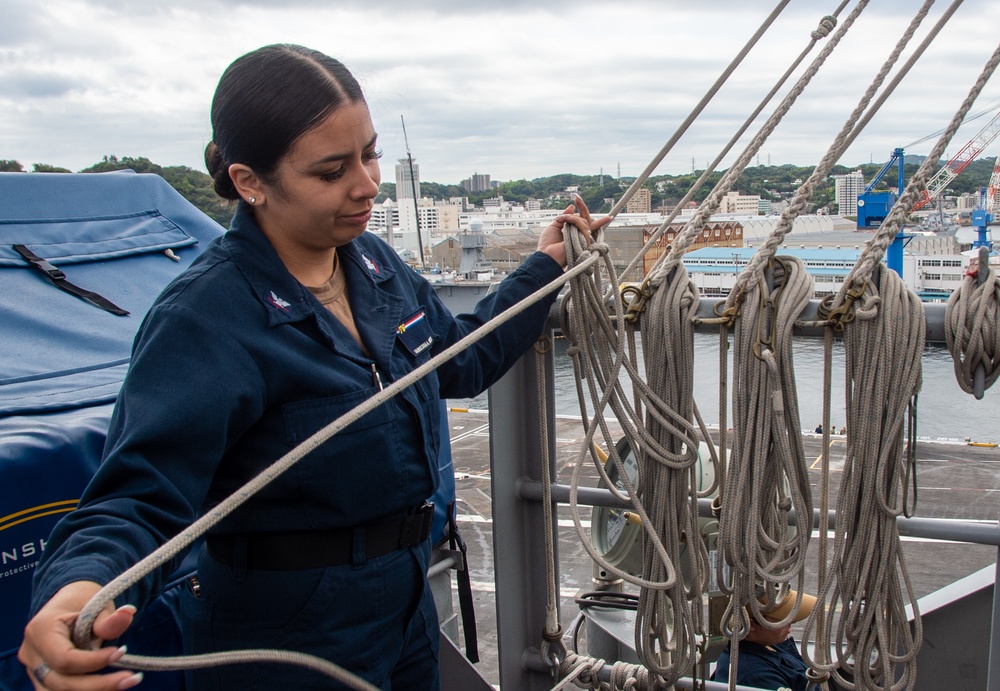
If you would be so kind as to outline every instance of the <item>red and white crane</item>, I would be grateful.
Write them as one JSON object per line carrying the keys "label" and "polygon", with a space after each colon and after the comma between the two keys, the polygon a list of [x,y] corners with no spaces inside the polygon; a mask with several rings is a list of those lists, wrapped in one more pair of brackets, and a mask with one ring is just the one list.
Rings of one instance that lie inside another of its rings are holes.
{"label": "red and white crane", "polygon": [[[933,200],[974,160],[980,155],[983,151],[1000,133],[1000,113],[997,113],[981,131],[967,143],[949,162],[930,178],[919,200],[913,207],[912,211],[918,210]],[[1000,186],[1000,175],[995,167],[990,185],[992,189],[995,183]],[[987,203],[993,201],[988,198]]]}

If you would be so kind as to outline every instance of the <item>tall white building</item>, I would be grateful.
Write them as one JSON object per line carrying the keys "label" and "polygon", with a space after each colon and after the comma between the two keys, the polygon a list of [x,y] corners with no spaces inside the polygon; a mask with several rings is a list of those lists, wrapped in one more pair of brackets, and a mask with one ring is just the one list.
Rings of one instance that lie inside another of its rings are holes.
{"label": "tall white building", "polygon": [[755,215],[761,213],[761,199],[759,195],[743,195],[736,191],[730,191],[720,202],[718,213],[723,214],[746,214]]}
{"label": "tall white building", "polygon": [[865,184],[863,172],[859,169],[848,174],[833,176],[835,181],[835,200],[838,206],[838,215],[845,215],[856,216],[858,207],[858,196],[865,191]]}
{"label": "tall white building", "polygon": [[[406,159],[398,159],[398,163],[395,166],[396,190],[396,197],[397,201],[405,199],[420,199],[420,183],[419,168],[418,164],[414,161],[412,166],[413,170],[413,174],[411,178],[409,161]],[[415,184],[416,194],[414,194],[414,186]]]}

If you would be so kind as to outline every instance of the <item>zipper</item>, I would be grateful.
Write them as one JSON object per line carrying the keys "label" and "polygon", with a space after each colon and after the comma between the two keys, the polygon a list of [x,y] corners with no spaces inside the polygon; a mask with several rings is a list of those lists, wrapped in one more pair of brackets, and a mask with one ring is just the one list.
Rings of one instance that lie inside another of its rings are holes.
{"label": "zipper", "polygon": [[384,390],[383,384],[380,376],[377,370],[375,363],[373,362],[371,366],[373,381],[373,385],[376,385],[380,391]]}

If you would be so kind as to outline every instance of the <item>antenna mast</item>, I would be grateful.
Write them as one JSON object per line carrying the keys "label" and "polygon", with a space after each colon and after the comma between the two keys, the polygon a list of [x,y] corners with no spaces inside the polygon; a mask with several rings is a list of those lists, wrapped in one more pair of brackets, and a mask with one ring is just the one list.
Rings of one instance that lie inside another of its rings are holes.
{"label": "antenna mast", "polygon": [[419,216],[419,211],[417,195],[417,190],[412,158],[405,129],[405,122],[401,113],[401,122],[404,138],[404,142],[407,154],[408,166],[410,177],[414,208],[417,237],[421,268],[426,270],[426,265],[423,248]]}

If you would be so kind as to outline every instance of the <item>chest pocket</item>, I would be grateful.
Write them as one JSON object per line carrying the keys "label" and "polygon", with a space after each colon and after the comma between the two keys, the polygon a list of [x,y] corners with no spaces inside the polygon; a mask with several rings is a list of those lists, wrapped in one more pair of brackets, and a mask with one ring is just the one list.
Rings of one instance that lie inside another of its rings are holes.
{"label": "chest pocket", "polygon": [[[377,387],[338,396],[308,400],[287,404],[282,408],[287,442],[293,444],[299,444],[327,425],[339,418],[373,396],[378,392]],[[353,422],[325,443],[336,445],[339,438],[344,437],[392,422],[393,416],[391,402],[379,406],[359,419]]]}

